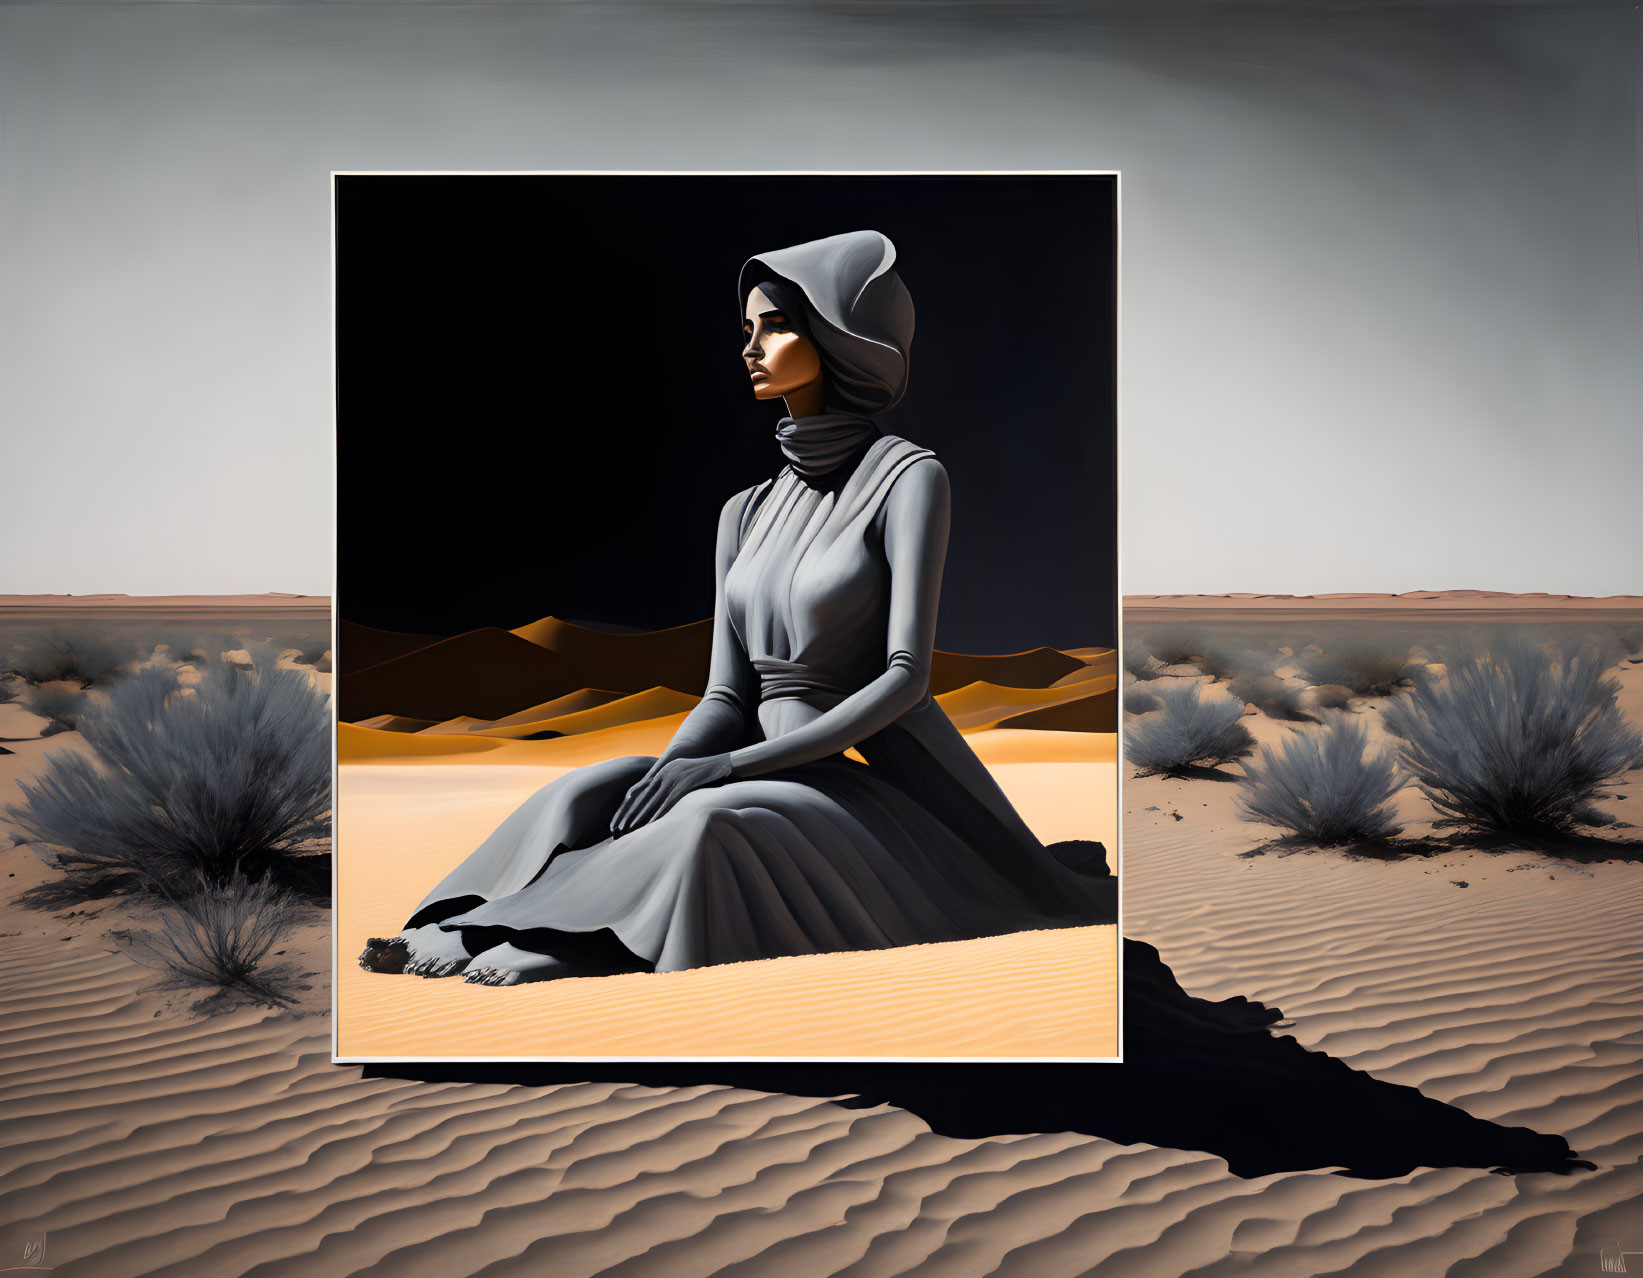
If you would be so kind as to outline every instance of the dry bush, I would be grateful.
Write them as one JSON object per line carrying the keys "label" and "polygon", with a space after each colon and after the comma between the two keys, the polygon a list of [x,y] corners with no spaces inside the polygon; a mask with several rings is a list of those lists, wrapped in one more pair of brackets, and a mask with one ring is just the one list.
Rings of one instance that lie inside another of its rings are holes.
{"label": "dry bush", "polygon": [[34,685],[72,680],[84,687],[105,684],[118,676],[124,667],[144,655],[130,636],[87,623],[71,623],[24,633],[15,640],[4,662],[4,672],[14,674]]}
{"label": "dry bush", "polygon": [[1391,801],[1404,782],[1393,751],[1366,752],[1367,733],[1362,724],[1339,711],[1328,712],[1323,729],[1291,730],[1278,752],[1268,745],[1261,748],[1259,762],[1249,762],[1234,801],[1241,819],[1277,826],[1321,845],[1374,841],[1390,837],[1399,831]]}
{"label": "dry bush", "polygon": [[50,721],[42,735],[50,735],[75,729],[89,702],[84,690],[68,681],[43,685],[25,685],[22,692],[22,701],[29,711]]}
{"label": "dry bush", "polygon": [[270,661],[247,673],[220,661],[204,664],[198,686],[181,690],[173,666],[147,666],[109,690],[107,704],[85,706],[77,724],[95,759],[76,753],[51,754],[43,776],[20,784],[26,800],[4,808],[28,842],[53,848],[62,867],[95,877],[118,871],[134,872],[146,886],[167,893],[172,882],[189,883],[196,870],[218,884],[239,872],[258,878],[301,844],[326,832],[331,790],[330,724],[327,699],[301,671],[275,669]]}
{"label": "dry bush", "polygon": [[1205,700],[1196,681],[1165,685],[1158,690],[1162,713],[1142,718],[1128,728],[1125,735],[1125,756],[1142,771],[1180,774],[1198,766],[1213,766],[1243,756],[1253,748],[1254,738],[1240,721],[1245,709],[1243,702],[1223,697]]}
{"label": "dry bush", "polygon": [[1314,720],[1303,701],[1306,691],[1271,673],[1242,673],[1231,680],[1229,690],[1233,696],[1255,706],[1270,717],[1283,720],[1309,722]]}
{"label": "dry bush", "polygon": [[1123,664],[1126,671],[1138,681],[1148,681],[1159,677],[1159,669],[1147,645],[1138,638],[1126,635],[1124,639],[1123,656]]}
{"label": "dry bush", "polygon": [[1643,738],[1626,720],[1616,703],[1619,681],[1605,676],[1605,653],[1595,645],[1571,653],[1523,632],[1497,632],[1489,649],[1449,663],[1443,680],[1421,671],[1411,692],[1386,707],[1383,718],[1388,729],[1402,739],[1401,754],[1423,791],[1443,815],[1439,826],[1464,826],[1522,835],[1565,831],[1578,824],[1603,824],[1607,819],[1590,804],[1604,782],[1643,760]]}
{"label": "dry bush", "polygon": [[1372,641],[1346,641],[1321,652],[1305,651],[1297,657],[1297,666],[1309,683],[1316,685],[1341,685],[1363,696],[1385,696],[1409,682],[1424,667],[1411,660],[1408,648],[1394,648]]}
{"label": "dry bush", "polygon": [[1143,687],[1138,684],[1133,684],[1125,689],[1123,697],[1123,708],[1126,713],[1138,715],[1161,709],[1162,703],[1157,694],[1149,688]]}
{"label": "dry bush", "polygon": [[237,874],[218,884],[196,871],[189,892],[172,894],[172,908],[164,918],[164,930],[146,935],[150,947],[168,968],[185,978],[203,984],[236,989],[279,1004],[294,1002],[259,970],[259,966],[290,923],[295,899],[266,879],[253,881]]}
{"label": "dry bush", "polygon": [[1155,659],[1164,666],[1191,664],[1202,655],[1212,642],[1207,634],[1201,627],[1175,622],[1160,622],[1137,627],[1140,640]]}
{"label": "dry bush", "polygon": [[1354,694],[1352,689],[1338,685],[1325,684],[1312,687],[1306,690],[1305,696],[1311,707],[1324,710],[1331,709],[1349,709]]}
{"label": "dry bush", "polygon": [[[150,651],[178,664],[192,664],[195,657],[206,657],[218,650],[212,647],[213,640],[207,632],[194,630],[170,630],[150,633],[144,639],[145,646],[150,646]],[[158,654],[162,647],[165,653]]]}

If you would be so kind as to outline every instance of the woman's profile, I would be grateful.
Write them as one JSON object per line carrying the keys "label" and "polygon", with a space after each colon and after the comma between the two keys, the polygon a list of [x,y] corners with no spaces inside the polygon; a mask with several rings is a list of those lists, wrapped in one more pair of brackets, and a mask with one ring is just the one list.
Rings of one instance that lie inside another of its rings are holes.
{"label": "woman's profile", "polygon": [[538,790],[427,894],[396,936],[370,940],[359,961],[366,969],[501,984],[621,970],[663,972],[767,957],[876,948],[1116,921],[1116,880],[1069,865],[1036,838],[930,693],[930,673],[949,524],[949,476],[932,451],[881,430],[872,416],[895,407],[906,387],[915,313],[888,237],[864,229],[750,257],[739,275],[746,366],[755,397],[787,403],[775,436],[785,463],[775,476],[729,497],[718,518],[712,647],[707,689],[660,756],[624,756],[569,771]]}

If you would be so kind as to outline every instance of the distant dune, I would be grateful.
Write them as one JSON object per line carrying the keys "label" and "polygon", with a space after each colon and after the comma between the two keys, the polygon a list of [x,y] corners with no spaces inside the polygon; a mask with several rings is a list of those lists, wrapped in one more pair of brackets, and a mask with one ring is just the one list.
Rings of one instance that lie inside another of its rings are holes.
{"label": "distant dune", "polygon": [[132,595],[120,593],[102,594],[20,594],[0,595],[0,613],[10,613],[20,609],[41,608],[53,610],[83,608],[102,613],[122,609],[201,609],[213,614],[251,609],[298,609],[330,612],[330,596],[301,595],[283,592],[268,592],[263,594],[221,595]]}
{"label": "distant dune", "polygon": [[1463,613],[1500,610],[1520,615],[1550,608],[1562,617],[1578,611],[1643,610],[1643,596],[1624,595],[1593,597],[1540,593],[1517,593],[1458,589],[1450,590],[1421,590],[1392,594],[1345,592],[1310,595],[1239,593],[1208,595],[1125,595],[1122,604],[1127,615],[1166,610],[1178,610],[1212,615],[1230,611],[1321,610],[1370,610],[1417,611],[1424,615],[1448,609]]}
{"label": "distant dune", "polygon": [[581,686],[634,693],[659,685],[698,695],[706,688],[712,633],[711,619],[659,630],[625,633],[595,629],[548,616],[511,632],[517,636],[559,655],[580,672]]}
{"label": "distant dune", "polygon": [[337,743],[339,762],[450,761],[451,756],[482,753],[501,747],[501,741],[451,734],[431,736],[420,732],[384,731],[346,722],[339,722]]}
{"label": "distant dune", "polygon": [[616,700],[624,695],[610,690],[595,688],[583,688],[564,696],[528,708],[497,720],[495,726],[502,727],[535,722],[585,710]]}
{"label": "distant dune", "polygon": [[997,726],[1007,728],[1043,729],[1060,731],[1109,732],[1114,730],[1118,713],[1118,695],[1116,691],[1106,691],[1087,695],[1029,710],[1000,720]]}
{"label": "distant dune", "polygon": [[1088,702],[1104,696],[1106,701],[1085,710],[1080,717],[1093,721],[1092,715],[1105,705],[1110,711],[1108,718],[1085,731],[1115,732],[1117,724],[1116,695],[1117,677],[1115,673],[1093,673],[1085,667],[1082,680],[1069,677],[1047,688],[1012,688],[979,681],[940,695],[936,699],[955,725],[965,731],[998,726],[1008,721],[1010,726],[1031,726],[1017,722],[1022,715],[1056,708],[1069,703]]}
{"label": "distant dune", "polygon": [[566,695],[588,685],[577,668],[557,654],[501,629],[486,628],[455,636],[338,678],[340,717],[351,722],[387,713],[441,722],[465,715],[491,720],[515,713],[520,707]]}
{"label": "distant dune", "polygon": [[470,716],[459,716],[459,717],[432,725],[419,731],[425,735],[466,734],[493,726],[494,720],[477,718]]}
{"label": "distant dune", "polygon": [[444,636],[406,633],[381,630],[340,619],[337,624],[338,646],[334,656],[335,669],[341,674],[351,674],[440,642]]}
{"label": "distant dune", "polygon": [[363,728],[394,732],[413,733],[435,726],[434,721],[384,714],[359,721],[358,726]]}
{"label": "distant dune", "polygon": [[685,713],[694,708],[700,699],[665,687],[654,687],[641,692],[582,710],[522,723],[486,725],[472,730],[476,736],[518,739],[546,732],[568,735],[593,731]]}
{"label": "distant dune", "polygon": [[[647,632],[620,633],[567,622],[550,616],[509,632],[487,627],[445,639],[375,630],[345,621],[338,624],[339,716],[354,724],[384,715],[429,720],[441,726],[431,732],[494,730],[496,735],[518,737],[511,729],[585,731],[577,719],[562,729],[545,721],[587,712],[607,702],[659,689],[672,693],[669,705],[688,709],[705,687],[712,621]],[[1110,648],[1083,648],[1075,654],[1044,647],[1009,654],[965,654],[936,650],[932,660],[931,690],[937,697],[980,682],[996,688],[1039,689],[1075,684],[1097,667],[1116,679],[1116,653]],[[615,720],[602,717],[587,721],[604,726]]]}
{"label": "distant dune", "polygon": [[991,655],[962,654],[936,650],[932,657],[931,692],[938,696],[972,683],[983,682],[1014,688],[1046,688],[1057,680],[1084,668],[1084,662],[1056,649],[1041,647],[1020,653]]}

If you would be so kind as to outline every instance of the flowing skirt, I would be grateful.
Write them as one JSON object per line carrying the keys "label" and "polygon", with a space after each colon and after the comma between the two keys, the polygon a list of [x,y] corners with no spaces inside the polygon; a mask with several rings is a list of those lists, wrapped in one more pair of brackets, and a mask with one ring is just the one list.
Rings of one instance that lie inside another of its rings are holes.
{"label": "flowing skirt", "polygon": [[[1033,875],[1013,882],[1007,858],[985,856],[896,785],[842,754],[757,778],[734,781],[690,792],[661,817],[616,839],[608,827],[626,792],[655,762],[649,755],[618,758],[568,771],[533,794],[431,892],[405,925],[459,929],[470,954],[506,940],[551,954],[593,933],[609,933],[638,970],[669,971],[769,957],[878,948],[1115,921],[1117,880],[1064,867],[1042,846],[1021,851],[1038,860]],[[1058,900],[1045,900],[1044,874],[1056,875]]]}

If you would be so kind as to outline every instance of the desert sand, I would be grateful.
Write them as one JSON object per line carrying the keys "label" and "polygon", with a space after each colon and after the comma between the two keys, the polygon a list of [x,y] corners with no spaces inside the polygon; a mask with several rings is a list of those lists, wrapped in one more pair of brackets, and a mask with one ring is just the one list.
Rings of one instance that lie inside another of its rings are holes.
{"label": "desert sand", "polygon": [[[1510,848],[1381,861],[1271,847],[1274,830],[1232,819],[1228,782],[1125,778],[1125,934],[1152,942],[1192,994],[1260,998],[1285,1013],[1261,1038],[1352,1067],[1374,1087],[1410,1086],[1461,1114],[1564,1136],[1593,1170],[1501,1174],[1432,1152],[1418,1123],[1391,1131],[1409,1166],[1352,1176],[1351,1106],[1309,1113],[1242,1088],[1248,1079],[1182,1051],[1195,1087],[1155,1057],[1145,1071],[1180,1089],[1151,1107],[1126,1103],[1141,1066],[939,1067],[904,1076],[865,1066],[616,1065],[369,1068],[331,1065],[324,920],[294,933],[284,959],[314,974],[296,1014],[242,1005],[197,1011],[201,997],[132,962],[115,935],[144,922],[119,900],[41,909],[19,899],[53,876],[25,847],[0,852],[5,963],[0,972],[0,1247],[44,1234],[48,1261],[66,1275],[380,1274],[868,1275],[1214,1275],[1505,1278],[1603,1273],[1602,1255],[1643,1249],[1643,982],[1637,962],[1643,895],[1635,829],[1605,833],[1634,847],[1607,859]],[[1643,825],[1643,774],[1633,771],[1602,805],[1634,827]],[[1643,723],[1643,663],[1618,668],[1626,714]],[[37,746],[8,742],[3,786]],[[1288,730],[1255,713],[1243,720],[1265,741]],[[1411,836],[1422,832],[1420,796],[1404,795]],[[399,777],[444,772],[444,760],[391,769]],[[878,1098],[899,1077],[899,1105]],[[1122,1114],[1100,1107],[1123,1093]]]}

